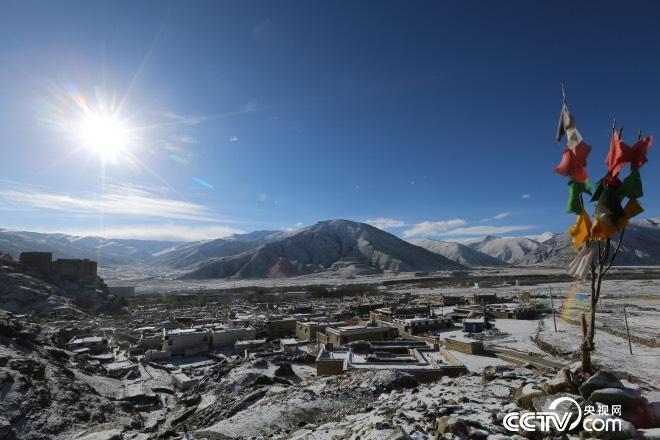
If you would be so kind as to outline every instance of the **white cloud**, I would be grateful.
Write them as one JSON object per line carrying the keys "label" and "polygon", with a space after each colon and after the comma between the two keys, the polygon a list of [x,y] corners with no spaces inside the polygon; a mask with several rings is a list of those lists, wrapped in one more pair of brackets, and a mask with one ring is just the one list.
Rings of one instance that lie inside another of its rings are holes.
{"label": "white cloud", "polygon": [[230,137],[229,138],[229,142],[235,142],[239,141],[239,140],[238,136],[232,136]]}
{"label": "white cloud", "polygon": [[523,193],[522,198],[525,199],[531,198],[531,195],[529,194],[524,194]]}
{"label": "white cloud", "polygon": [[404,231],[403,233],[405,237],[428,236],[439,235],[453,228],[459,227],[468,223],[462,219],[451,219],[453,220],[439,221],[426,221],[413,225],[413,227]]}
{"label": "white cloud", "polygon": [[507,217],[510,216],[510,213],[506,212],[501,212],[503,213],[499,213],[492,217],[482,219],[480,222],[482,223],[491,222],[489,221],[499,220]]}
{"label": "white cloud", "polygon": [[382,230],[390,228],[394,228],[401,227],[405,226],[405,222],[395,219],[383,217],[373,219],[365,220],[364,222]]}
{"label": "white cloud", "polygon": [[0,190],[0,210],[46,210],[63,212],[71,214],[95,216],[101,215],[105,217],[122,216],[131,216],[147,218],[160,218],[209,222],[223,221],[205,205],[160,196],[154,192],[147,189],[133,186],[119,186],[109,185],[104,193],[96,195],[74,195],[54,193],[39,189],[21,190]]}
{"label": "white cloud", "polygon": [[495,235],[518,231],[528,230],[537,227],[533,225],[511,225],[507,226],[475,226],[452,229],[440,235],[452,235],[456,236],[465,235]]}
{"label": "white cloud", "polygon": [[95,229],[61,230],[57,231],[71,235],[82,236],[100,236],[112,239],[134,239],[157,240],[190,241],[221,238],[234,234],[245,232],[242,230],[223,225],[198,226],[137,224],[135,225],[124,225]]}

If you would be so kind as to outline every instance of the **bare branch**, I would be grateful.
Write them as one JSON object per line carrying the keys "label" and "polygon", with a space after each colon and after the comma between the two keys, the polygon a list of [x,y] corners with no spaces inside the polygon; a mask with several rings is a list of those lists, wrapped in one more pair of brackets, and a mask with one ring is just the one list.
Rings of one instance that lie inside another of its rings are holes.
{"label": "bare branch", "polygon": [[623,228],[620,235],[617,245],[610,261],[607,267],[604,271],[603,274],[607,273],[612,266],[620,248],[621,244],[622,243],[625,230],[625,228]]}

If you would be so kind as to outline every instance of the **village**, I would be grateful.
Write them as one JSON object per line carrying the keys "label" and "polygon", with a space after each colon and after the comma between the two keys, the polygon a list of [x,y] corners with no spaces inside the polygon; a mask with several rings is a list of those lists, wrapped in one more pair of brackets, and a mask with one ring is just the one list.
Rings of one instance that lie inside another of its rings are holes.
{"label": "village", "polygon": [[[532,401],[547,392],[578,391],[565,378],[575,356],[560,349],[565,342],[571,343],[575,315],[585,309],[578,296],[559,291],[553,297],[552,288],[561,289],[561,282],[546,286],[514,274],[509,277],[445,279],[443,283],[413,276],[405,283],[319,285],[244,289],[161,295],[138,295],[132,285],[106,285],[97,275],[95,262],[87,260],[52,260],[50,253],[28,252],[16,259],[4,258],[6,264],[59,285],[74,286],[89,296],[78,303],[98,310],[90,315],[67,303],[40,312],[22,315],[3,312],[2,341],[12,347],[29,346],[44,358],[25,358],[20,351],[7,352],[10,368],[28,375],[30,383],[63,374],[62,379],[89,388],[84,395],[103,397],[125,415],[122,429],[101,423],[75,429],[86,440],[110,438],[196,438],[251,437],[235,430],[240,426],[258,437],[268,432],[275,438],[287,438],[296,432],[304,438],[318,438],[317,426],[364,412],[364,403],[389,390],[406,393],[406,399],[414,399],[414,389],[443,386],[442,394],[451,393],[453,381],[472,390],[468,382],[482,377],[494,386],[487,402],[514,402],[521,407],[533,408]],[[605,365],[628,378],[625,387],[654,396],[657,370],[651,357],[658,349],[635,322],[635,334],[627,341],[640,357],[631,358],[637,365],[619,369],[617,363]],[[395,429],[429,433],[464,429],[438,425],[437,417],[430,417],[424,426],[395,419],[388,423],[371,421],[370,436]],[[112,417],[81,408],[96,415],[74,414],[78,420],[90,417],[100,422]],[[355,437],[356,426],[350,425],[331,438]],[[623,280],[614,283],[624,283],[646,293],[646,283]],[[299,393],[312,393],[316,404],[301,403]],[[639,294],[636,317],[646,309],[645,295]],[[276,412],[258,424],[258,410]],[[336,404],[345,409],[345,414],[325,411]],[[103,309],[89,297],[103,297]],[[470,432],[486,427],[482,419]],[[606,331],[614,315],[603,322]],[[616,362],[617,357],[605,356],[601,359]],[[497,425],[488,427],[490,432],[501,430]]]}

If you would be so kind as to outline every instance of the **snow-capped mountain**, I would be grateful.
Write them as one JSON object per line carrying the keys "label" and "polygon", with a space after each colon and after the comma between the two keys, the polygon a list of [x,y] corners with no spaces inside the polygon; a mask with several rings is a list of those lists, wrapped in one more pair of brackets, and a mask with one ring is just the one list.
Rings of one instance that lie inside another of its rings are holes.
{"label": "snow-capped mountain", "polygon": [[[660,218],[655,218],[631,222],[625,230],[623,241],[615,260],[615,265],[624,266],[637,266],[660,265]],[[562,233],[539,245],[539,246],[520,260],[518,264],[529,265],[535,264],[549,266],[566,266],[576,255],[572,242],[568,233]],[[616,247],[616,239],[612,245]]]}
{"label": "snow-capped mountain", "polygon": [[236,255],[256,248],[262,245],[285,237],[291,234],[290,232],[276,231],[255,231],[247,234],[235,234],[226,238],[182,243],[154,254],[154,264],[162,265],[182,269],[193,269],[201,265],[207,264],[215,259]]}
{"label": "snow-capped mountain", "polygon": [[486,236],[485,238],[475,241],[465,242],[464,244],[478,251],[507,263],[512,264],[519,264],[526,255],[539,247],[540,243],[525,237],[508,237]]}
{"label": "snow-capped mountain", "polygon": [[41,233],[0,229],[0,250],[16,257],[23,251],[45,251],[53,253],[54,258],[86,258],[98,261],[102,264],[115,264],[148,263],[154,259],[153,254],[178,244],[178,242],[170,241],[123,239],[109,239],[101,237],[91,236],[80,237],[59,233]]}
{"label": "snow-capped mountain", "polygon": [[419,239],[409,241],[416,245],[424,248],[430,251],[441,255],[451,260],[470,267],[489,266],[501,266],[507,264],[503,261],[485,254],[463,244],[456,242],[451,242],[429,239]]}
{"label": "snow-capped mountain", "polygon": [[405,241],[391,234],[367,224],[344,220],[330,220],[319,222],[280,239],[262,245],[252,250],[234,256],[221,258],[186,275],[185,278],[247,278],[286,277],[328,271],[343,275],[371,274],[385,272],[429,271],[460,269],[465,266]]}
{"label": "snow-capped mountain", "polygon": [[559,234],[552,232],[548,231],[543,233],[535,235],[527,235],[526,237],[539,243],[543,243],[553,238]]}
{"label": "snow-capped mountain", "polygon": [[[541,234],[536,241],[529,237],[501,237],[491,236],[454,242],[425,239],[407,242],[393,235],[366,224],[343,220],[329,220],[295,231],[257,231],[245,234],[237,234],[220,239],[191,242],[115,239],[91,236],[81,237],[58,233],[41,233],[0,229],[0,250],[16,257],[23,251],[52,251],[55,258],[87,258],[99,261],[101,266],[142,265],[190,271],[189,277],[248,277],[252,278],[286,276],[324,271],[331,271],[338,275],[370,274],[391,271],[429,271],[459,268],[463,266],[494,266],[499,264],[565,266],[574,258],[575,252],[567,234]],[[615,265],[660,265],[660,218],[632,222],[626,230],[623,243],[616,260]]]}

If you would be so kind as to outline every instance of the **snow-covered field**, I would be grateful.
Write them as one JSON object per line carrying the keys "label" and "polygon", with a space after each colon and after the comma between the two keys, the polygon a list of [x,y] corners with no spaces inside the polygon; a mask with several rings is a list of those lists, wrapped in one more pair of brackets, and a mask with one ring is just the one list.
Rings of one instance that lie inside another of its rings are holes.
{"label": "snow-covered field", "polygon": [[[625,338],[607,333],[603,331],[597,331],[595,338],[595,351],[593,355],[594,362],[608,369],[633,376],[657,388],[660,384],[660,347],[650,347],[633,342],[632,347],[633,354],[630,354],[628,342]],[[572,353],[577,349],[581,336],[581,331],[579,326],[559,320],[557,322],[557,333],[554,329],[551,317],[546,316],[544,330],[539,333],[540,340],[551,345],[561,352]]]}

